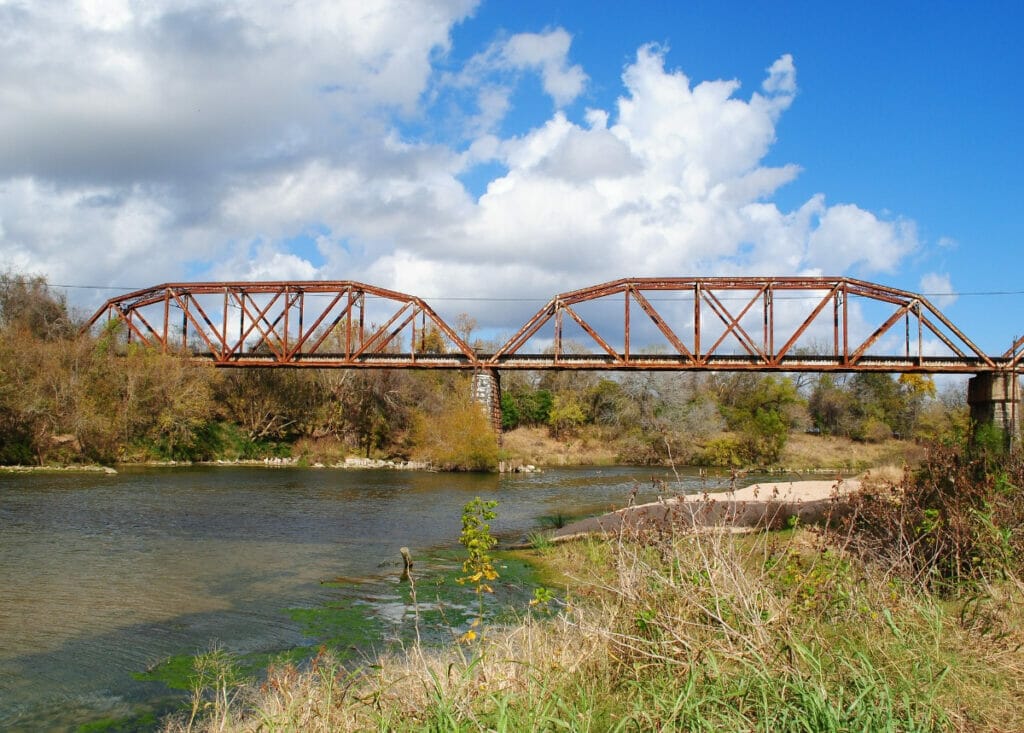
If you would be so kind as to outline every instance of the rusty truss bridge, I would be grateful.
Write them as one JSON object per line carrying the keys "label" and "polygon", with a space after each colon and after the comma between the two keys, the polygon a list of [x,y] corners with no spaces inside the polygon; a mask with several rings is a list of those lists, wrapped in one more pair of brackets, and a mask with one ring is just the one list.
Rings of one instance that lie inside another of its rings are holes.
{"label": "rusty truss bridge", "polygon": [[858,371],[980,374],[1017,371],[1024,356],[1024,337],[999,356],[987,355],[922,295],[850,278],[789,277],[627,278],[556,295],[499,347],[475,348],[420,297],[351,281],[168,283],[111,298],[92,316],[85,329],[107,328],[119,338],[166,352],[185,352],[223,367],[395,368],[489,370],[520,369],[754,371]]}

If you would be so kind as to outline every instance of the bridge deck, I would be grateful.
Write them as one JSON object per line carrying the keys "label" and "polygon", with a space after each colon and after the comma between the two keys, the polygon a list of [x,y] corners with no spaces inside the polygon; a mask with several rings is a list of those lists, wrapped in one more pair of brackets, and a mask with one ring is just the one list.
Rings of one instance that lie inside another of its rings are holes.
{"label": "bridge deck", "polygon": [[783,358],[776,363],[768,363],[746,355],[719,355],[699,360],[685,359],[677,355],[648,355],[626,359],[623,353],[617,358],[604,354],[577,354],[555,358],[550,354],[518,354],[498,356],[482,353],[473,359],[462,354],[429,355],[410,353],[371,354],[349,359],[344,354],[328,353],[298,354],[283,362],[271,354],[251,354],[233,355],[229,360],[220,360],[216,354],[206,352],[194,354],[195,359],[228,368],[282,367],[287,368],[395,368],[477,370],[486,369],[519,370],[581,370],[681,371],[851,372],[864,371],[887,372],[913,372],[937,374],[973,374],[1011,369],[1010,360],[996,359],[991,363],[978,359],[954,359],[942,357],[924,357],[920,360],[886,356],[862,356],[855,365],[830,356],[799,356]]}

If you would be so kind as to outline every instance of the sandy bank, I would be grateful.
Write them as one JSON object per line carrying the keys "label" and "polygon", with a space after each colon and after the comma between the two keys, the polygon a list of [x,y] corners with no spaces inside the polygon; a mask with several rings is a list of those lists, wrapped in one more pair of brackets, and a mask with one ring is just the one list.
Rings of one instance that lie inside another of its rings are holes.
{"label": "sandy bank", "polygon": [[845,510],[844,496],[859,488],[860,482],[854,478],[836,481],[820,480],[755,484],[738,490],[667,497],[660,501],[629,507],[603,515],[570,523],[555,532],[551,539],[562,540],[594,533],[603,534],[661,528],[672,526],[685,528],[726,527],[743,530],[759,527],[783,527],[794,516],[804,523],[816,523]]}

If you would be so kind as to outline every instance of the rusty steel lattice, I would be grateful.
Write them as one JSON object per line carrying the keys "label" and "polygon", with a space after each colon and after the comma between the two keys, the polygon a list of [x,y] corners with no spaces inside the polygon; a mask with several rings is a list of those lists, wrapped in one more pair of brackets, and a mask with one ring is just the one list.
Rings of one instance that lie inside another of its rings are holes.
{"label": "rusty steel lattice", "polygon": [[981,351],[930,302],[918,294],[848,278],[783,277],[775,278],[738,277],[734,278],[636,278],[619,280],[555,296],[494,353],[477,353],[420,298],[351,281],[166,284],[111,299],[89,321],[88,328],[106,318],[123,324],[127,339],[167,351],[183,349],[226,368],[270,366],[507,369],[850,371],[977,373],[1016,368],[1024,356],[1024,338],[1002,357],[992,358]]}
{"label": "rusty steel lattice", "polygon": [[[787,277],[771,278],[738,277],[734,278],[643,278],[619,280],[555,296],[488,360],[497,367],[531,361],[538,367],[704,370],[855,371],[974,373],[1004,368],[1003,359],[998,362],[980,350],[930,302],[920,295],[850,278]],[[622,297],[622,348],[617,348],[580,314],[580,305]],[[662,353],[639,353],[633,347],[634,316],[650,319],[668,348]],[[563,334],[568,318],[592,342],[598,354],[574,353],[567,348]],[[553,321],[550,353],[530,359],[520,353],[531,338]],[[882,306],[883,316],[877,323],[861,322],[858,326],[870,326],[870,334],[854,339],[851,314],[855,303],[862,322],[866,304]],[[653,304],[657,299],[687,304],[693,311],[688,317],[668,317]],[[891,340],[901,330],[899,349],[884,353],[872,353],[885,336]],[[778,301],[800,302],[798,309],[790,308],[784,325],[780,325]],[[930,354],[938,343],[945,354]],[[683,320],[684,329],[670,325]]]}
{"label": "rusty steel lattice", "polygon": [[1009,367],[1015,370],[1019,370],[1024,362],[1024,335],[1014,341],[1012,347],[1001,357],[1004,361],[1009,362]]}
{"label": "rusty steel lattice", "polygon": [[91,328],[104,318],[122,325],[128,342],[136,342],[165,351],[188,351],[226,367],[308,366],[327,367],[463,366],[477,361],[474,353],[454,331],[420,298],[352,281],[319,281],[315,282],[225,282],[164,284],[111,299],[93,315],[85,328]]}

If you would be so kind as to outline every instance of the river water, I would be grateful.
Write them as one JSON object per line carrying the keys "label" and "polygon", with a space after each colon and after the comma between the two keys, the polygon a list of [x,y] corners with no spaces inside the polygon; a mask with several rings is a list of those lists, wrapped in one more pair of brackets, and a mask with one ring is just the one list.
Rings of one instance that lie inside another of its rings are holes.
{"label": "river water", "polygon": [[[162,682],[138,679],[139,674],[172,657],[199,653],[216,646],[237,655],[279,652],[318,641],[288,610],[336,602],[339,587],[322,581],[344,578],[359,585],[368,597],[393,595],[399,569],[398,547],[408,546],[417,559],[457,546],[462,506],[475,496],[500,502],[492,529],[505,542],[516,542],[552,518],[588,515],[623,506],[635,487],[638,501],[653,500],[659,492],[683,493],[727,487],[728,479],[702,478],[691,472],[678,477],[661,469],[611,468],[555,469],[536,474],[496,475],[386,471],[207,466],[163,469],[125,469],[117,474],[0,474],[0,730],[72,729],[85,721],[133,714],[143,704],[162,711],[171,692]],[[360,642],[370,649],[379,641],[368,637]]]}

